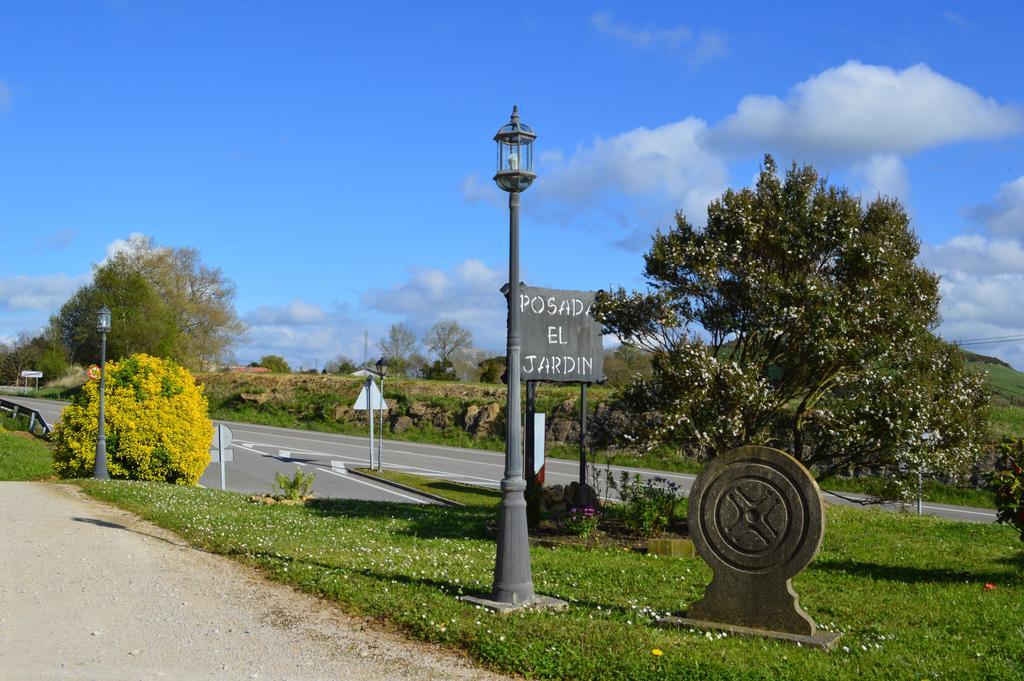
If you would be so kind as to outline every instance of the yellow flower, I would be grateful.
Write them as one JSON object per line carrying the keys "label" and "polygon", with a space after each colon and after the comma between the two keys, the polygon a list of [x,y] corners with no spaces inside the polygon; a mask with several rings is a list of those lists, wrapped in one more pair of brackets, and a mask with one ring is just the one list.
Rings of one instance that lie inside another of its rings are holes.
{"label": "yellow flower", "polygon": [[656,648],[651,650],[651,653],[656,656],[662,656],[664,652],[660,649]]}

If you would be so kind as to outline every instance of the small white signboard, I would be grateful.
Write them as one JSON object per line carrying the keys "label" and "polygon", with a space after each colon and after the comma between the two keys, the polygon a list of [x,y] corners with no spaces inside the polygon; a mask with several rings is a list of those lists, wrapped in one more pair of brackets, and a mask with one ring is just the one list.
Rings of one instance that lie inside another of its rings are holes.
{"label": "small white signboard", "polygon": [[534,413],[534,469],[533,474],[537,475],[544,466],[545,440],[545,413],[542,412],[538,413]]}
{"label": "small white signboard", "polygon": [[[233,462],[233,450],[229,448],[224,450],[224,463]],[[217,450],[211,448],[211,463],[219,463],[221,459],[220,454]]]}
{"label": "small white signboard", "polygon": [[[379,389],[375,382],[370,382],[370,406],[375,410],[387,410],[388,408],[386,403],[383,399]],[[355,410],[368,410],[367,397],[367,387],[365,383],[352,408]]]}
{"label": "small white signboard", "polygon": [[21,372],[20,376],[23,378],[43,378],[43,372],[41,371],[26,370]]}

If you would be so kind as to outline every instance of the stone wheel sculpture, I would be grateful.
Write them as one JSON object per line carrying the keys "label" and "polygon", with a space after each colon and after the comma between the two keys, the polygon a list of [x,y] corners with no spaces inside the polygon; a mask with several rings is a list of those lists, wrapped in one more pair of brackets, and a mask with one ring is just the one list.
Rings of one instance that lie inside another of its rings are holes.
{"label": "stone wheel sculpture", "polygon": [[687,614],[689,619],[815,637],[816,625],[800,607],[790,580],[807,566],[819,550],[824,531],[824,509],[819,487],[805,467],[784,451],[760,446],[748,446],[731,451],[711,461],[695,481],[689,500],[689,526],[695,549],[714,571],[714,577],[700,600],[692,605]]}

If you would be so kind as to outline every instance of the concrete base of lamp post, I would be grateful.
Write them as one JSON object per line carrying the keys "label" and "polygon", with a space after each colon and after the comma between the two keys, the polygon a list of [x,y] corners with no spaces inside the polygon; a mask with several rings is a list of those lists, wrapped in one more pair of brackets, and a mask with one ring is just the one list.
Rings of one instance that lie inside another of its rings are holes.
{"label": "concrete base of lamp post", "polygon": [[527,610],[543,610],[560,611],[568,608],[568,602],[553,597],[538,595],[524,602],[514,603],[493,600],[489,598],[465,595],[458,597],[459,600],[482,607],[490,611],[500,614],[505,614]]}

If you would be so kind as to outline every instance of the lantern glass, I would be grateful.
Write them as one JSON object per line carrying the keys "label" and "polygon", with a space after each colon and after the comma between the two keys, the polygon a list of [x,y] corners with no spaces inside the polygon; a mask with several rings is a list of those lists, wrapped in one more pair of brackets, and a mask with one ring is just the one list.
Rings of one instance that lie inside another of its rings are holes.
{"label": "lantern glass", "polygon": [[111,312],[108,308],[104,307],[99,310],[98,316],[97,327],[98,331],[105,333],[109,332],[111,329]]}
{"label": "lantern glass", "polygon": [[533,142],[536,136],[532,128],[519,120],[517,108],[514,108],[510,121],[500,129],[494,138],[497,144],[497,169],[494,181],[504,190],[510,192],[520,192],[528,188],[536,176],[533,170]]}

